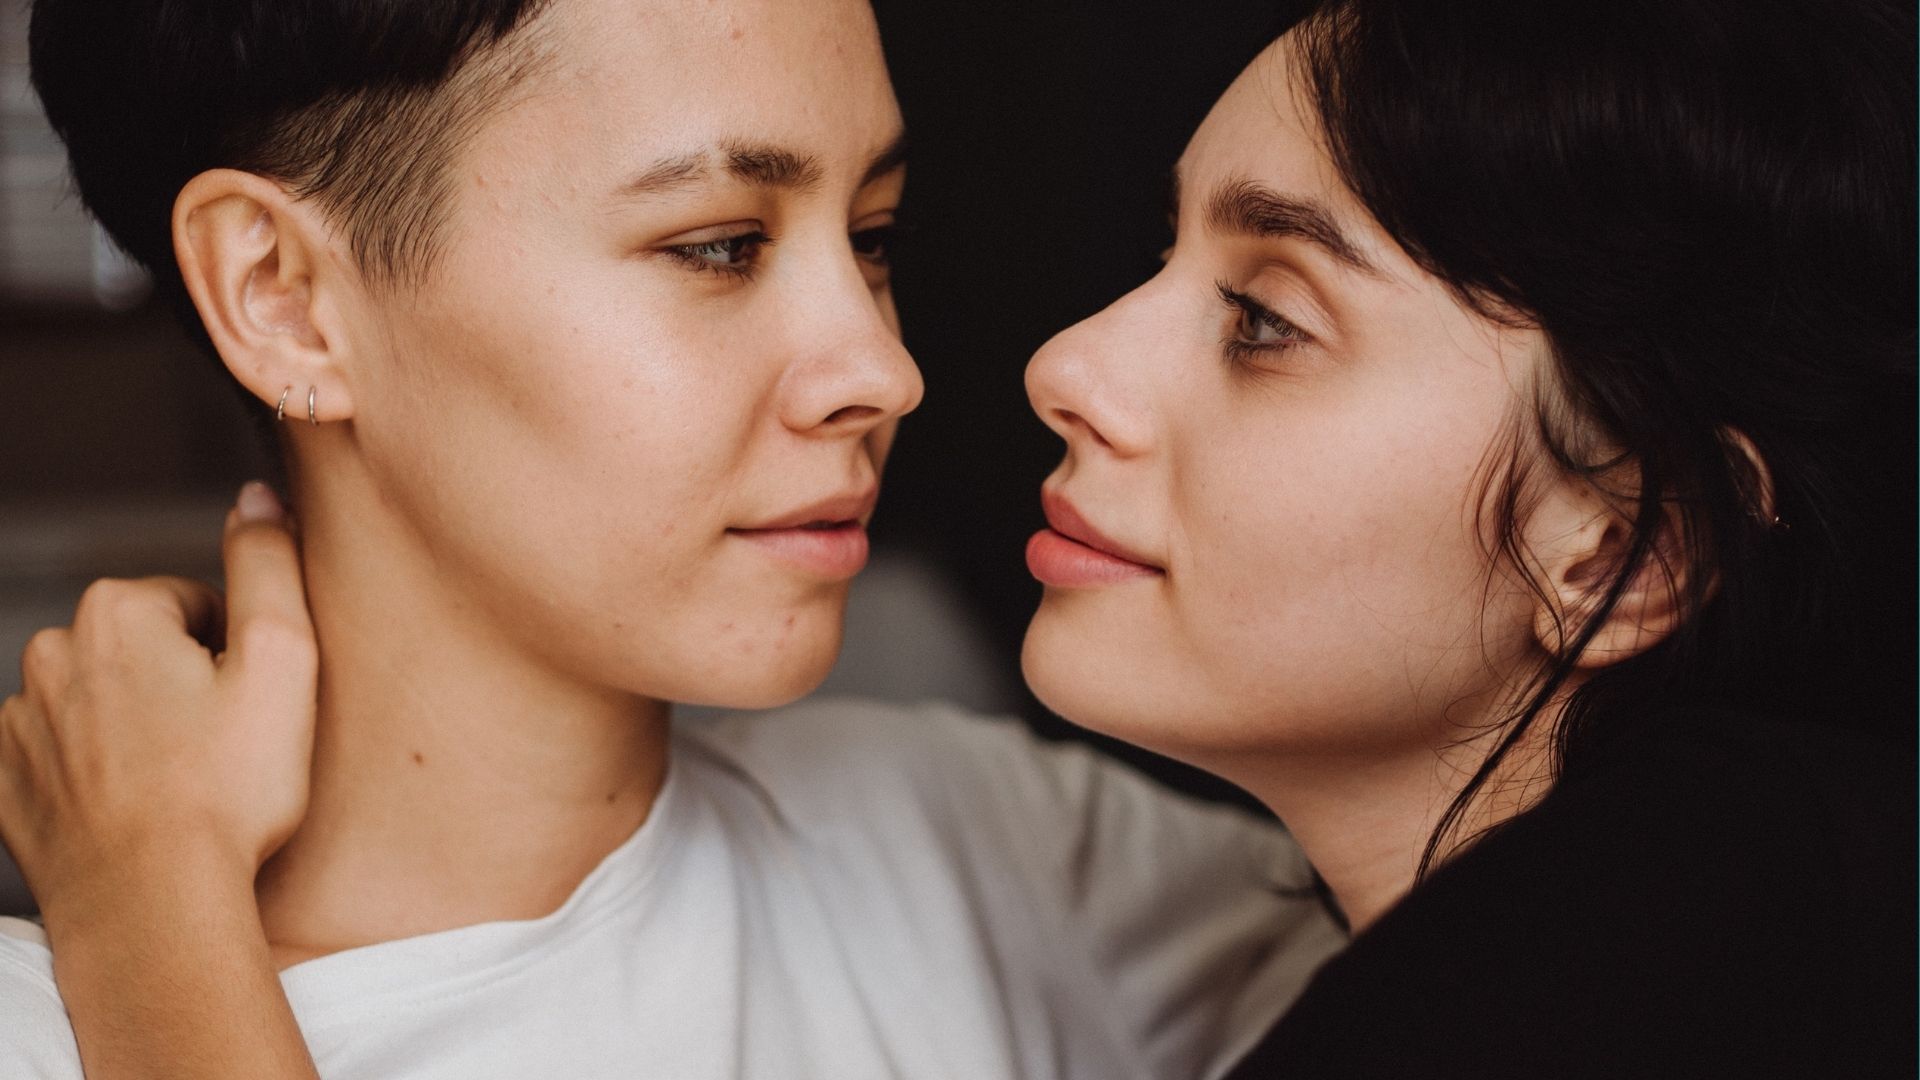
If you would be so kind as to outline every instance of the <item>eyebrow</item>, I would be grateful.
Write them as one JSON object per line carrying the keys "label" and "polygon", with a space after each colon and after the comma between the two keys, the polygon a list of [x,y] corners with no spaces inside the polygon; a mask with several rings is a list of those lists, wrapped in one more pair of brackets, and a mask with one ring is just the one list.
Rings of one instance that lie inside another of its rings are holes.
{"label": "eyebrow", "polygon": [[[1348,267],[1373,276],[1382,274],[1338,226],[1332,213],[1318,201],[1284,195],[1250,179],[1240,178],[1227,181],[1215,189],[1206,204],[1205,222],[1215,232],[1259,238],[1297,238],[1314,244]],[[1181,184],[1176,170],[1170,194],[1175,214],[1179,205]]]}
{"label": "eyebrow", "polygon": [[[826,174],[817,156],[773,144],[743,140],[727,140],[708,150],[675,156],[655,163],[621,186],[620,197],[645,197],[709,182],[713,177],[715,163],[719,163],[726,174],[751,186],[803,191],[820,185]],[[907,148],[905,132],[900,132],[870,158],[859,185],[863,187],[902,166],[906,162]]]}

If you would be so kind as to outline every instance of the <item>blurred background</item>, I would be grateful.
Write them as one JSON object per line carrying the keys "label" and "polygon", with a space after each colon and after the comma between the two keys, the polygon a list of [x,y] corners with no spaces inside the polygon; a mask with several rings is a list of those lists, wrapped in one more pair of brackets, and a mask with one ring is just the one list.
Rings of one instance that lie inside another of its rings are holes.
{"label": "blurred background", "polygon": [[[896,291],[908,342],[926,373],[927,402],[907,423],[889,469],[872,567],[856,585],[846,654],[829,687],[910,700],[933,695],[1023,716],[1047,736],[1087,738],[1034,703],[1017,679],[1018,640],[1040,591],[1023,568],[1023,542],[1041,523],[1036,488],[1058,459],[1061,445],[1028,411],[1021,375],[1029,355],[1051,335],[1145,280],[1169,238],[1164,212],[1169,168],[1214,98],[1284,24],[1282,5],[1234,0],[1129,3],[881,0],[882,34],[914,144],[905,219],[913,230],[896,251]],[[218,582],[217,527],[237,485],[266,471],[260,445],[223,372],[194,351],[165,308],[150,301],[143,277],[109,246],[70,193],[62,150],[40,115],[26,75],[26,4],[0,0],[0,696],[18,690],[18,651],[36,627],[65,623],[84,584],[97,577],[179,572]],[[1169,762],[1106,745],[1172,783],[1217,798],[1234,794]],[[0,858],[0,911],[19,910],[26,898],[8,862]]]}

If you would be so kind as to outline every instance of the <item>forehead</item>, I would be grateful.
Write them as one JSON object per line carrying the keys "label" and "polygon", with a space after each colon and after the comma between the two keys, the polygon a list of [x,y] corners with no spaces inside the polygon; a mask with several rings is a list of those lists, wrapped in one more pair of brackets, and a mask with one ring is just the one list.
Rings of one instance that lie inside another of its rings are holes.
{"label": "forehead", "polygon": [[899,128],[900,121],[870,10],[864,0],[556,0],[523,46],[542,51],[545,59],[483,141],[508,154],[559,155],[574,169],[630,168],[641,159],[732,139],[798,146],[828,161],[865,155]]}
{"label": "forehead", "polygon": [[1287,35],[1267,47],[1239,76],[1215,105],[1187,147],[1177,168],[1182,190],[1196,206],[1221,182],[1250,179],[1285,196],[1316,201],[1334,211],[1344,229],[1352,235],[1367,231],[1371,219],[1345,185],[1324,147],[1317,119]]}

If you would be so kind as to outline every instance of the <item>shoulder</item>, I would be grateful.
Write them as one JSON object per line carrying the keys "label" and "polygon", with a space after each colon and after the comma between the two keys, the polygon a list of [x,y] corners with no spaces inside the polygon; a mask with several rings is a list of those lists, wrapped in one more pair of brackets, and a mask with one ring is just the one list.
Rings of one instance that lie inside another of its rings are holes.
{"label": "shoulder", "polygon": [[[1840,1065],[1831,1054],[1858,1055],[1859,1076],[1881,1075],[1872,1062],[1912,1061],[1915,875],[1910,763],[1896,749],[1817,724],[1738,714],[1677,712],[1650,717],[1573,767],[1541,804],[1443,866],[1324,970],[1278,1036],[1302,1062],[1355,1054],[1398,1056],[1445,1049],[1477,1076],[1783,1074]],[[1379,1023],[1351,1024],[1355,1015],[1380,1017]],[[1300,1075],[1349,1075],[1312,1068]]]}
{"label": "shoulder", "polygon": [[943,702],[895,703],[848,697],[815,697],[776,711],[731,714],[683,723],[682,735],[745,773],[778,796],[822,808],[841,803],[868,813],[878,804],[902,811],[913,805],[949,808],[957,801],[977,810],[1053,808],[1079,800],[1077,791],[1109,767],[1086,748],[1042,742],[1015,718],[979,715]]}
{"label": "shoulder", "polygon": [[[1024,726],[1012,718],[983,716],[937,700],[907,704],[847,696],[819,695],[776,710],[735,712],[678,721],[681,733],[718,752],[738,760],[777,765],[782,770],[805,774],[847,775],[850,766],[871,760],[877,766],[906,766],[935,761],[955,751],[979,751],[1022,741]],[[850,763],[847,750],[858,750],[861,757]]]}
{"label": "shoulder", "polygon": [[0,1075],[61,1080],[82,1078],[81,1065],[72,1030],[54,981],[51,953],[47,949],[45,934],[37,924],[21,919],[0,916],[0,1018]]}
{"label": "shoulder", "polygon": [[[1017,719],[979,716],[943,703],[898,705],[825,697],[772,713],[694,722],[682,730],[703,754],[748,779],[789,827],[810,865],[830,866],[842,910],[858,909],[872,925],[911,925],[914,938],[936,939],[943,915],[990,939],[1001,986],[1044,986],[1030,1011],[1124,1050],[1143,1075],[1213,1075],[1273,1020],[1344,938],[1311,891],[1311,870],[1295,842],[1274,823],[1233,808],[1187,797],[1084,745],[1041,740]],[[905,911],[886,910],[896,895],[909,899]]]}
{"label": "shoulder", "polygon": [[[1910,886],[1914,862],[1913,761],[1910,751],[1828,724],[1729,711],[1675,710],[1648,718],[1571,766],[1539,808],[1518,819],[1473,859],[1461,859],[1463,876],[1508,875],[1522,866],[1535,875],[1544,861],[1554,877],[1586,885],[1616,882],[1623,891],[1634,878],[1658,872],[1688,887],[1664,892],[1663,910],[1737,905],[1742,896],[1766,896],[1767,910],[1741,910],[1749,918],[1834,916],[1864,899],[1857,888],[1869,879]],[[1580,858],[1553,858],[1572,849]]]}
{"label": "shoulder", "polygon": [[878,807],[893,819],[918,814],[947,825],[1015,834],[1023,841],[1070,838],[1084,831],[1076,825],[1100,824],[1118,840],[1132,825],[1144,845],[1168,840],[1168,831],[1223,837],[1247,846],[1248,857],[1282,865],[1266,868],[1295,884],[1309,874],[1300,852],[1275,826],[1243,812],[1183,796],[1083,744],[1042,740],[1017,718],[981,715],[940,701],[902,704],[844,697],[818,697],[778,710],[697,720],[684,724],[681,734],[748,775],[780,801],[798,804],[819,815],[854,814],[871,826]]}

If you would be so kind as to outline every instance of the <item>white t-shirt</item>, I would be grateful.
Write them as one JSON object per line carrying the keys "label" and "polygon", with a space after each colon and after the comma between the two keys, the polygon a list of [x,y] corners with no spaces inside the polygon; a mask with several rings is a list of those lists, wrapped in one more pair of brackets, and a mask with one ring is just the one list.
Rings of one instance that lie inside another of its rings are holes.
{"label": "white t-shirt", "polygon": [[[910,708],[846,700],[814,700],[777,713],[677,723],[666,783],[647,822],[598,866],[556,912],[536,920],[483,924],[335,953],[290,967],[280,976],[323,1078],[351,1078],[733,1078],[1085,1078],[1091,1080],[1212,1077],[1232,1065],[1345,940],[1308,892],[1309,868],[1286,834],[1237,811],[1181,798],[1082,747],[1040,743],[1014,722],[979,719],[937,704]],[[82,1069],[37,926],[0,919],[0,1074],[8,1079],[80,1080]]]}

